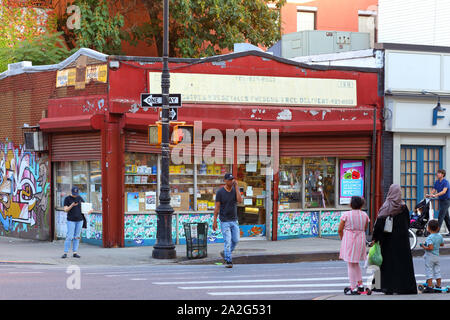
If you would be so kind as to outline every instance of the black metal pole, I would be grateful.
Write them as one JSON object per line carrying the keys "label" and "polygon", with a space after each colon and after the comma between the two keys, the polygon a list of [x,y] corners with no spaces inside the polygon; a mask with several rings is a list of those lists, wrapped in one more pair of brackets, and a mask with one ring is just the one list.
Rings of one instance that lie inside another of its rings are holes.
{"label": "black metal pole", "polygon": [[160,259],[172,259],[176,258],[176,251],[172,239],[172,215],[174,211],[170,204],[169,166],[170,157],[169,136],[169,100],[170,74],[168,65],[169,53],[169,34],[168,30],[169,26],[169,0],[164,0],[163,21],[164,34],[163,37],[163,62],[162,79],[161,83],[163,100],[162,117],[162,134],[161,149],[162,153],[161,170],[161,184],[159,200],[159,205],[156,210],[157,216],[157,239],[152,254],[153,258]]}

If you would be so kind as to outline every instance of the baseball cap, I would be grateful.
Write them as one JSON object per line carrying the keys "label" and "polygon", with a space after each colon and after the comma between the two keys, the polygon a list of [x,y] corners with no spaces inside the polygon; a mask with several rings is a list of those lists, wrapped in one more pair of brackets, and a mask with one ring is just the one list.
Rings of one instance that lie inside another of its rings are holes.
{"label": "baseball cap", "polygon": [[231,180],[235,179],[234,176],[230,173],[226,173],[224,177],[224,180]]}
{"label": "baseball cap", "polygon": [[73,187],[72,187],[71,191],[72,195],[79,195],[79,188],[75,186]]}

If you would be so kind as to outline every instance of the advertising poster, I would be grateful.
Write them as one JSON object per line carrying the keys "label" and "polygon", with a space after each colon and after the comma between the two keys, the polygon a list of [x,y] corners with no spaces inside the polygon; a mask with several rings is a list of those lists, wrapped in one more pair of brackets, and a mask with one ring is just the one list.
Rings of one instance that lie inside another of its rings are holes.
{"label": "advertising poster", "polygon": [[364,170],[365,166],[364,160],[340,160],[340,191],[339,204],[349,204],[352,196],[364,196]]}

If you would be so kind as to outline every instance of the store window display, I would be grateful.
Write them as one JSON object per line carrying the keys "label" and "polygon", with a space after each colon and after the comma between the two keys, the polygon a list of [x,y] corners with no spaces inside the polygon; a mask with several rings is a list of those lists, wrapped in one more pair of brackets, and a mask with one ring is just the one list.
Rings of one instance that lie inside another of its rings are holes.
{"label": "store window display", "polygon": [[214,164],[207,164],[203,161],[202,164],[197,165],[197,210],[200,211],[214,210],[215,206],[215,196],[218,190],[224,185],[224,181],[223,181],[225,173],[231,172],[231,165],[212,163]]}
{"label": "store window display", "polygon": [[193,160],[190,161],[190,164],[176,164],[171,160],[169,167],[169,177],[171,197],[171,205],[175,211],[189,211],[194,210],[194,169]]}
{"label": "store window display", "polygon": [[248,163],[238,165],[237,178],[241,194],[243,198],[243,202],[238,205],[238,217],[239,225],[262,225],[266,223],[266,175],[260,174],[266,170],[261,170],[262,167],[259,161],[255,163],[247,162]]}
{"label": "store window display", "polygon": [[155,154],[133,153],[125,153],[125,212],[146,212],[155,211],[157,204],[157,174],[158,156]]}
{"label": "store window display", "polygon": [[279,184],[279,209],[297,209],[302,208],[303,172],[303,158],[298,158],[280,157]]}
{"label": "store window display", "polygon": [[305,208],[320,208],[335,207],[335,184],[336,158],[312,158],[310,159],[305,159]]}
{"label": "store window display", "polygon": [[56,180],[55,189],[55,208],[62,208],[64,205],[64,199],[71,194],[71,188],[74,186],[78,187],[81,197],[86,200],[86,202],[92,203],[94,211],[99,212],[102,210],[101,169],[99,161],[74,161],[72,162],[59,162],[55,163],[55,174]]}

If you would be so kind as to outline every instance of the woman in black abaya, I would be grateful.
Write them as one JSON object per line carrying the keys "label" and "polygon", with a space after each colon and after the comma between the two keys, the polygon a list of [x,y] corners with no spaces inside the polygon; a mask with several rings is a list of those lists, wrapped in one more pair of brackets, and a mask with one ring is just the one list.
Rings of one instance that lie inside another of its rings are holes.
{"label": "woman in black abaya", "polygon": [[[388,194],[384,203],[380,209],[374,227],[372,240],[380,243],[383,260],[382,264],[380,268],[381,274],[381,290],[387,294],[417,294],[417,286],[414,271],[412,256],[410,248],[408,231],[410,218],[408,209],[406,205],[401,199],[401,189],[399,185],[394,184],[390,186]],[[393,217],[393,227],[391,233],[383,232],[387,216]]]}

